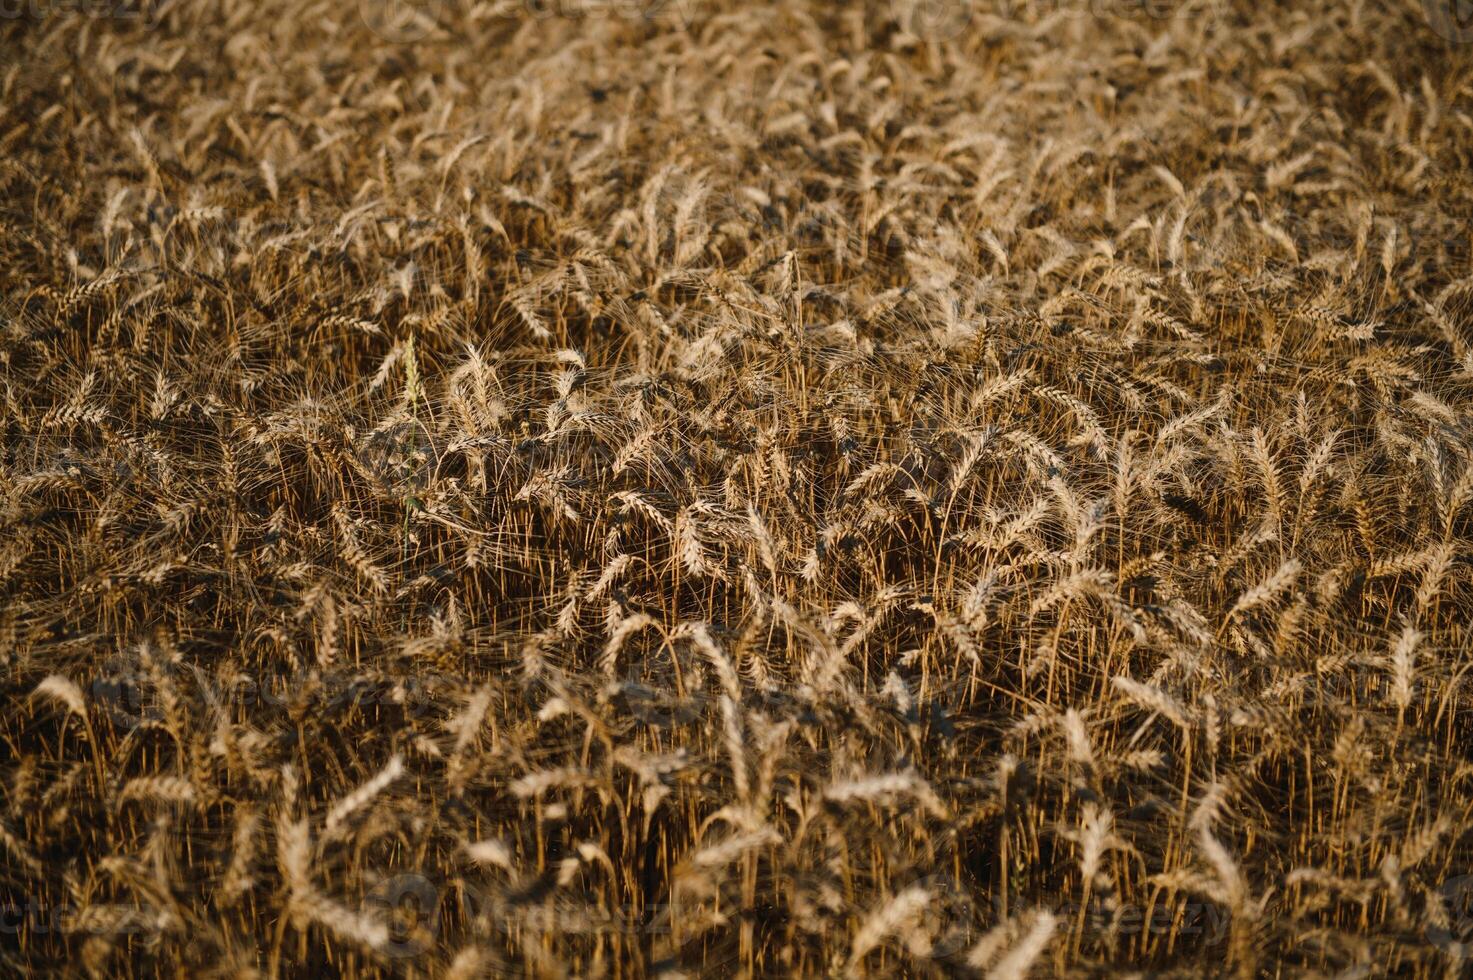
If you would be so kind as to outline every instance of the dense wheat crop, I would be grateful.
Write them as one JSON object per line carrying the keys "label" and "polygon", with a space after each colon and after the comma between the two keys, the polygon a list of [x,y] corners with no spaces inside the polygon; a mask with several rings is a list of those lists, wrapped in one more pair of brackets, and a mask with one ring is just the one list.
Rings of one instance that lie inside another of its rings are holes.
{"label": "dense wheat crop", "polygon": [[720,4],[194,0],[148,10],[34,9],[0,20],[0,915],[0,971],[110,976],[1047,976],[1147,971],[1237,976],[1457,976],[1473,958],[1473,279],[1473,49],[1431,29],[1417,2]]}

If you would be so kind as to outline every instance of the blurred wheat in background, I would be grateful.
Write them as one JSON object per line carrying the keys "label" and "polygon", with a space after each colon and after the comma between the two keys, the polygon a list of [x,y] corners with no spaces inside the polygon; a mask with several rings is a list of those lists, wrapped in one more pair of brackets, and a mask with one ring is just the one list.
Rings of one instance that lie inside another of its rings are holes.
{"label": "blurred wheat in background", "polygon": [[161,0],[143,7],[29,3],[0,17],[0,678],[0,971],[119,977],[1023,976],[1124,974],[1453,977],[1473,964],[1473,266],[1473,49],[1419,0],[776,4]]}

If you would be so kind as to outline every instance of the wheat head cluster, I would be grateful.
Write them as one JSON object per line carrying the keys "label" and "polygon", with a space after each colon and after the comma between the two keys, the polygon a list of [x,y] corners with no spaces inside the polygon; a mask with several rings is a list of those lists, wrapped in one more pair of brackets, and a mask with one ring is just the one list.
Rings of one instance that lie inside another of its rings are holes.
{"label": "wheat head cluster", "polygon": [[159,2],[135,19],[72,7],[0,21],[0,679],[0,972],[105,977],[1460,976],[1473,960],[1473,629],[1473,52],[1429,31],[1419,2],[1187,0],[1164,16],[1084,4],[971,4],[958,24],[921,2],[670,3],[534,13],[523,0],[445,0],[402,11],[400,37],[349,1]]}

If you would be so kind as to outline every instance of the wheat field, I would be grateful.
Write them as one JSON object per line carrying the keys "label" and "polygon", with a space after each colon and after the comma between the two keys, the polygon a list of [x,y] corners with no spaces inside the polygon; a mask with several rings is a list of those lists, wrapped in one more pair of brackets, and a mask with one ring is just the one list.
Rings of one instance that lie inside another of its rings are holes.
{"label": "wheat field", "polygon": [[191,0],[15,0],[0,18],[0,678],[0,973],[106,977],[1459,977],[1473,964],[1473,49],[1434,13],[1444,1],[1042,0],[741,4],[706,0]]}

